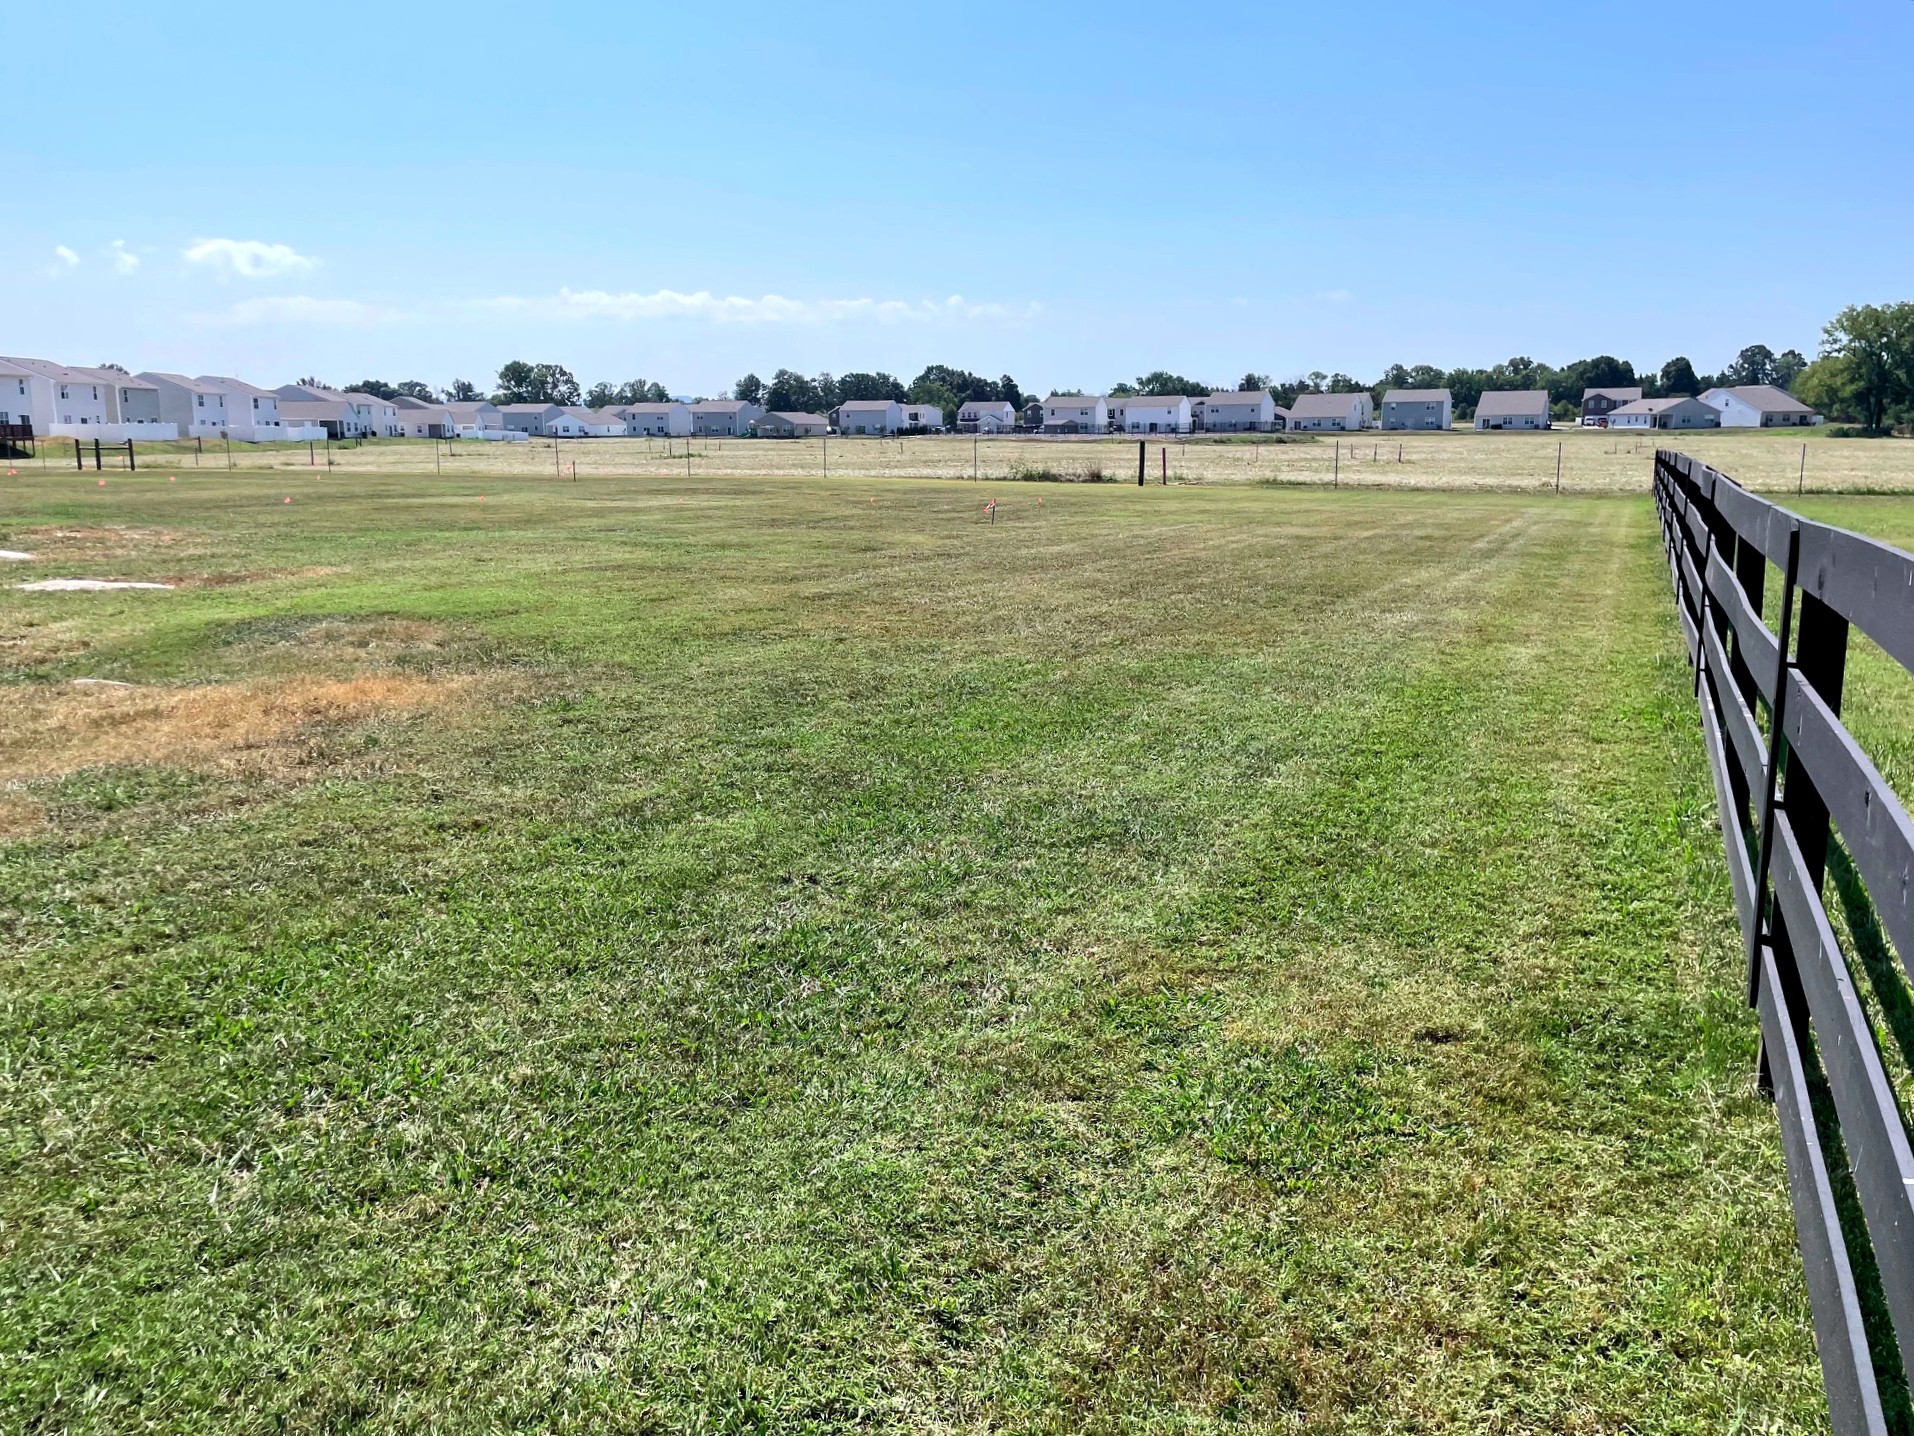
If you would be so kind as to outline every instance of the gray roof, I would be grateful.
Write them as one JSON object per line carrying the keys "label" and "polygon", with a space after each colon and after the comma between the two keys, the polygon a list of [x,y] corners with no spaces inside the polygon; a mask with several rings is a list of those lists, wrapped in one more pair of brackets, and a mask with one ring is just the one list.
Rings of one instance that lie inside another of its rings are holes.
{"label": "gray roof", "polygon": [[1127,406],[1132,404],[1143,406],[1157,405],[1173,407],[1182,403],[1190,402],[1187,396],[1168,396],[1134,394],[1128,395],[1113,396],[1105,402]]}
{"label": "gray roof", "polygon": [[1640,400],[1643,396],[1643,389],[1639,387],[1588,387],[1583,392],[1583,403],[1593,397],[1607,397],[1623,403],[1630,403]]}
{"label": "gray roof", "polygon": [[796,424],[819,425],[828,426],[828,421],[823,415],[798,411],[773,411],[765,417],[780,419]]}
{"label": "gray roof", "polygon": [[279,397],[274,391],[261,388],[239,379],[228,376],[208,376],[199,376],[199,382],[217,389],[239,394],[275,398]]}
{"label": "gray roof", "polygon": [[1696,402],[1694,396],[1680,395],[1639,399],[1622,405],[1611,413],[1615,414],[1656,414],[1682,403]]}
{"label": "gray roof", "polygon": [[1091,407],[1100,402],[1106,402],[1101,395],[1053,395],[1042,401],[1046,407],[1069,407],[1074,406]]}
{"label": "gray roof", "polygon": [[737,414],[747,407],[760,407],[747,401],[705,400],[691,406],[693,413],[718,413]]}
{"label": "gray roof", "polygon": [[1517,416],[1549,412],[1550,400],[1547,390],[1530,391],[1488,391],[1481,396],[1475,411],[1478,417],[1494,417]]}
{"label": "gray roof", "polygon": [[849,411],[878,411],[885,410],[895,405],[900,406],[899,401],[881,400],[848,400],[838,405],[840,412]]}
{"label": "gray roof", "polygon": [[676,401],[658,403],[648,402],[620,406],[620,412],[630,415],[658,416],[668,414],[675,410],[686,409],[685,405]]}
{"label": "gray roof", "polygon": [[197,393],[219,393],[223,392],[217,385],[180,374],[164,371],[143,371],[140,377],[165,382]]}
{"label": "gray roof", "polygon": [[495,406],[503,413],[520,413],[543,414],[561,407],[555,404],[536,402],[519,402]]}
{"label": "gray roof", "polygon": [[1291,409],[1291,414],[1298,418],[1331,418],[1346,415],[1353,404],[1369,401],[1369,395],[1364,392],[1354,391],[1328,394],[1303,394],[1298,396]]}
{"label": "gray roof", "polygon": [[1014,410],[1016,406],[1009,403],[1009,401],[976,399],[962,402],[960,409],[1007,408]]}
{"label": "gray roof", "polygon": [[64,365],[51,361],[19,356],[2,356],[8,363],[30,374],[36,374],[42,377],[65,382],[82,382],[93,384],[102,382],[99,371]]}
{"label": "gray roof", "polygon": [[1752,385],[1748,386],[1729,386],[1708,392],[1726,392],[1761,412],[1778,413],[1813,413],[1812,408],[1779,388],[1771,385]]}
{"label": "gray roof", "polygon": [[1258,405],[1264,400],[1271,397],[1267,390],[1256,391],[1235,391],[1211,393],[1201,401],[1208,405],[1223,405],[1227,406]]}
{"label": "gray roof", "polygon": [[497,406],[488,400],[478,400],[474,401],[447,401],[443,407],[454,414],[473,414],[482,409],[488,409],[497,410]]}
{"label": "gray roof", "polygon": [[420,400],[414,397],[406,395],[397,395],[389,402],[399,409],[410,410],[438,410],[447,407],[437,401]]}
{"label": "gray roof", "polygon": [[1448,388],[1435,388],[1433,389],[1407,389],[1387,391],[1384,396],[1384,403],[1436,403],[1451,401],[1453,396]]}

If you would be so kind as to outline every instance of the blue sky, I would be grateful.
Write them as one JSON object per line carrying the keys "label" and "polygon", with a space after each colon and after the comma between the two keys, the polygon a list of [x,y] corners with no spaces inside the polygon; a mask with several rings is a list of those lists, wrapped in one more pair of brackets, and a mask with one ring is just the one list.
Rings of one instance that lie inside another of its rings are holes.
{"label": "blue sky", "polygon": [[1246,371],[1378,373],[1387,363],[1486,364],[1520,353],[1557,363],[1603,351],[1655,366],[1679,351],[1711,371],[1751,341],[1812,352],[1822,322],[1844,303],[1914,298],[1914,196],[1906,161],[1914,124],[1914,2],[1802,4],[1437,5],[975,6],[920,20],[893,6],[256,6],[187,25],[166,5],[17,5],[0,25],[0,75],[13,117],[0,146],[12,193],[0,235],[0,352],[251,377],[489,382],[506,359],[562,362],[589,381],[656,378],[678,392],[714,393],[745,371],[887,369],[907,378],[930,361],[1013,375],[1026,387],[1101,387],[1159,366],[1219,385]]}

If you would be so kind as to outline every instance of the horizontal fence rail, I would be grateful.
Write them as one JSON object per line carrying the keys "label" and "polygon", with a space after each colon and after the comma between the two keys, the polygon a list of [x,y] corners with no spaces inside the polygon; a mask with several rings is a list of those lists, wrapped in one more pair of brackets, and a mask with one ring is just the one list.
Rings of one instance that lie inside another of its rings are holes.
{"label": "horizontal fence rail", "polygon": [[[1654,460],[1654,491],[1712,773],[1761,1037],[1759,1081],[1775,1101],[1833,1431],[1874,1433],[1887,1430],[1884,1408],[1907,1409],[1907,1373],[1914,1370],[1914,1152],[1849,955],[1837,938],[1822,896],[1831,845],[1839,842],[1872,915],[1904,964],[1914,959],[1914,821],[1840,718],[1850,628],[1865,634],[1904,668],[1914,671],[1914,556],[1866,537],[1801,518],[1685,455],[1661,450]],[[1762,616],[1771,568],[1781,584],[1775,629]]]}

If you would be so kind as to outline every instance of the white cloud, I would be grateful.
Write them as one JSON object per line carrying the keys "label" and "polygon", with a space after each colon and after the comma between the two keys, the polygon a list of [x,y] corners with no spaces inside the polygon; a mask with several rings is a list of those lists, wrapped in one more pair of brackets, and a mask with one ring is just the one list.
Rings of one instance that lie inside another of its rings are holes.
{"label": "white cloud", "polygon": [[117,274],[130,275],[138,269],[142,262],[140,257],[127,248],[123,240],[114,240],[105,252],[106,256],[112,263]]}
{"label": "white cloud", "polygon": [[384,323],[403,317],[399,311],[352,299],[332,299],[295,295],[291,296],[265,296],[240,301],[219,314],[199,317],[206,323],[241,326],[276,324],[299,324],[352,327]]}
{"label": "white cloud", "polygon": [[61,262],[61,267],[69,269],[78,266],[81,262],[80,257],[75,251],[64,245],[57,245],[54,251],[55,255]]}
{"label": "white cloud", "polygon": [[1322,293],[1319,297],[1330,302],[1339,303],[1349,302],[1354,297],[1351,291],[1344,289],[1332,289]]}
{"label": "white cloud", "polygon": [[316,260],[300,254],[287,245],[253,240],[212,238],[198,240],[183,252],[183,257],[191,263],[208,265],[246,278],[268,277],[282,274],[308,271],[315,266]]}
{"label": "white cloud", "polygon": [[937,322],[1020,317],[1034,311],[1034,306],[1020,310],[994,303],[976,303],[955,295],[943,301],[910,302],[870,298],[799,300],[771,294],[756,298],[661,290],[651,293],[561,289],[556,295],[532,298],[506,296],[479,301],[486,308],[553,318],[636,320],[663,318],[697,318],[719,323],[822,323],[866,318],[882,322]]}

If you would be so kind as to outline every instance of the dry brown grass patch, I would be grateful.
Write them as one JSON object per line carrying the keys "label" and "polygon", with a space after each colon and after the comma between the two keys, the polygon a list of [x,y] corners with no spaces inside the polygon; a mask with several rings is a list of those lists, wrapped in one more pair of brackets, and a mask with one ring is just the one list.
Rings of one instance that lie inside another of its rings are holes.
{"label": "dry brown grass patch", "polygon": [[161,528],[136,526],[41,526],[12,530],[7,546],[31,552],[37,560],[99,559],[150,555],[156,552],[177,553],[189,548],[187,535]]}
{"label": "dry brown grass patch", "polygon": [[463,694],[471,679],[382,674],[343,678],[309,676],[190,687],[105,688],[44,685],[15,690],[0,723],[0,781],[16,782],[55,777],[87,767],[120,764],[159,764],[212,769],[281,765],[296,755],[295,735],[316,725],[336,725],[441,706]]}

